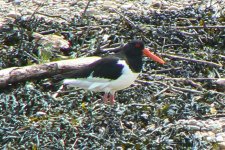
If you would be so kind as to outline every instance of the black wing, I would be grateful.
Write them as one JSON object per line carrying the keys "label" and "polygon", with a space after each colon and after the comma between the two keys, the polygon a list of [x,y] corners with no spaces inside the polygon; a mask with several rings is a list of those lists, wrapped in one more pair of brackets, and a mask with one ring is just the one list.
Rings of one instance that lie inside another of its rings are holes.
{"label": "black wing", "polygon": [[109,79],[114,80],[112,79],[117,79],[122,74],[122,70],[124,66],[122,64],[118,64],[119,58],[115,57],[106,57],[92,63],[89,65],[82,68],[81,69],[68,72],[58,75],[54,76],[54,79],[59,80],[61,80],[67,78],[75,78],[73,79],[80,78],[86,78],[90,76],[91,75],[94,77]]}

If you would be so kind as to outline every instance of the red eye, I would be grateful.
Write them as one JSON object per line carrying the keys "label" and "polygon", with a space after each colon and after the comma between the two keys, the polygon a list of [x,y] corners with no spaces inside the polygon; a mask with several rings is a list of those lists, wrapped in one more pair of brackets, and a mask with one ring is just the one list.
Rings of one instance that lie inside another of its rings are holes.
{"label": "red eye", "polygon": [[141,46],[138,42],[136,45],[135,43],[135,48],[140,48]]}

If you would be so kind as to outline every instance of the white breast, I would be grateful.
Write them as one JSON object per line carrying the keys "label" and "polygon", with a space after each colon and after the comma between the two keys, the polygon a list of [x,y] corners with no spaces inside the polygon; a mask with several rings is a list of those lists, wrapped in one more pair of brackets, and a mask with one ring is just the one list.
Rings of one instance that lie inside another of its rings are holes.
{"label": "white breast", "polygon": [[116,91],[127,88],[128,87],[135,81],[139,74],[140,73],[136,73],[132,72],[132,71],[129,67],[124,60],[120,60],[119,59],[118,64],[120,64],[124,65],[124,67],[122,71],[122,75],[117,79],[110,82],[110,85],[109,85],[111,89],[109,90]]}
{"label": "white breast", "polygon": [[129,87],[135,80],[138,77],[139,73],[133,73],[131,69],[129,67],[124,60],[120,60],[119,59],[118,64],[122,64],[124,67],[122,71],[122,75],[118,78],[116,80],[112,80],[100,78],[93,77],[92,74],[87,78],[77,79],[65,79],[63,83],[66,85],[73,87],[78,87],[89,90],[93,91],[104,92],[108,92],[113,93],[116,91]]}

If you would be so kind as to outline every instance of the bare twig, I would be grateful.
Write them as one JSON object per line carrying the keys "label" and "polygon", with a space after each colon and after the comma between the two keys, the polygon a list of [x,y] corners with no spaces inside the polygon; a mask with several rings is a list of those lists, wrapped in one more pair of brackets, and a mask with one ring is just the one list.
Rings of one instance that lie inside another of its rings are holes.
{"label": "bare twig", "polygon": [[127,105],[128,107],[133,106],[155,106],[153,104],[145,103],[144,104],[140,103],[132,103]]}
{"label": "bare twig", "polygon": [[[135,25],[135,23],[133,22],[125,16],[116,10],[112,8],[109,8],[121,16],[132,28],[142,32],[145,33],[144,30],[139,27],[140,26]],[[142,35],[142,38],[146,41],[150,43],[152,41],[150,40],[144,35]]]}
{"label": "bare twig", "polygon": [[149,74],[145,74],[141,73],[144,75],[148,75],[154,73],[156,74],[170,72],[170,71],[181,70],[182,68],[183,67],[178,67],[176,68],[172,68],[157,70],[152,70],[147,73]]}
{"label": "bare twig", "polygon": [[211,118],[215,119],[216,118],[220,118],[225,117],[225,116],[224,112],[223,114],[211,114],[207,115],[209,114],[202,116],[206,119]]}
{"label": "bare twig", "polygon": [[82,22],[88,8],[91,1],[92,0],[89,0],[82,14],[81,18],[81,22]]}
{"label": "bare twig", "polygon": [[168,54],[163,53],[162,55],[161,53],[162,56],[174,59],[178,59],[187,61],[192,62],[203,64],[204,64],[214,67],[222,67],[223,65],[222,64],[218,64],[216,63],[203,60],[200,60],[192,59],[180,56]]}
{"label": "bare twig", "polygon": [[156,97],[160,95],[170,89],[170,86],[169,86],[165,88],[159,92],[154,95],[154,97]]}
{"label": "bare twig", "polygon": [[[196,93],[200,93],[202,94],[206,92],[204,91],[200,91],[192,89],[183,88],[174,86],[170,86],[170,88],[168,89],[166,90],[170,90],[169,89],[174,90],[172,89],[176,90],[184,92]],[[138,80],[134,80],[137,82],[142,84],[146,84],[151,85],[155,83],[161,84],[162,85],[168,87],[168,85],[164,83],[157,81],[148,81]],[[220,92],[210,90],[207,92],[210,92],[214,94],[219,94],[225,96],[225,94]]]}
{"label": "bare twig", "polygon": [[132,21],[122,14],[115,9],[111,8],[109,9],[112,10],[121,16],[124,20],[128,22],[128,23],[131,27],[142,31],[140,28],[135,25]]}
{"label": "bare twig", "polygon": [[208,91],[214,94],[217,94],[225,96],[225,93],[218,92],[216,91],[210,90]]}
{"label": "bare twig", "polygon": [[59,15],[52,15],[46,14],[39,12],[35,12],[38,14],[49,17],[54,18],[59,18],[64,20],[68,22],[68,20],[63,17]]}
{"label": "bare twig", "polygon": [[199,82],[210,81],[214,80],[218,80],[220,78],[163,78],[163,80],[174,80],[179,81],[192,80]]}
{"label": "bare twig", "polygon": [[38,6],[32,14],[30,18],[30,19],[34,17],[34,16],[37,12],[44,4],[44,2],[42,2],[42,3],[38,5]]}
{"label": "bare twig", "polygon": [[177,26],[173,28],[177,29],[181,29],[185,30],[192,29],[210,29],[214,28],[221,29],[225,29],[225,26]]}
{"label": "bare twig", "polygon": [[179,87],[171,86],[172,89],[178,90],[183,92],[196,93],[203,93],[203,91],[199,91],[197,90],[184,88]]}
{"label": "bare twig", "polygon": [[75,27],[77,28],[75,29],[82,30],[89,28],[93,29],[106,28],[110,28],[113,26],[111,25],[92,25],[90,26]]}
{"label": "bare twig", "polygon": [[220,55],[218,56],[225,60],[225,56],[224,55]]}
{"label": "bare twig", "polygon": [[[177,87],[173,86],[169,86],[170,87],[168,89],[166,88],[164,89],[168,90],[169,89],[173,90],[173,89],[184,92],[198,93],[202,93],[202,91],[199,91],[191,89]],[[154,82],[156,81],[150,82],[148,81],[136,80],[137,82],[145,84],[149,84],[158,83],[167,87],[168,87],[168,85],[165,84],[161,82]],[[164,90],[163,92],[165,92]]]}
{"label": "bare twig", "polygon": [[[197,38],[201,44],[203,44],[202,40],[198,35]],[[191,21],[187,19],[187,21],[188,21],[190,25],[192,25]],[[197,35],[198,33],[194,28],[193,30]]]}
{"label": "bare twig", "polygon": [[45,35],[52,34],[56,32],[56,30],[55,29],[52,29],[48,30],[39,32],[40,34]]}

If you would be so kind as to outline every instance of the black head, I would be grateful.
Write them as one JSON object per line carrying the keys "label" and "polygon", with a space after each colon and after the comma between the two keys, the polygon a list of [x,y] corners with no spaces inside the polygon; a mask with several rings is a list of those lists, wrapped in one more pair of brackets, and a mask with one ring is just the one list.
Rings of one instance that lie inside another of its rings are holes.
{"label": "black head", "polygon": [[124,46],[123,50],[126,56],[133,57],[141,57],[143,55],[144,43],[142,41],[138,40],[134,40],[128,43]]}
{"label": "black head", "polygon": [[142,56],[144,55],[150,58],[155,61],[160,63],[163,64],[165,63],[162,59],[152,53],[151,53],[149,49],[144,47],[144,43],[142,41],[138,40],[134,40],[130,42],[123,47],[121,53],[123,53],[125,55],[125,59],[130,67],[134,72],[140,72],[142,67]]}

